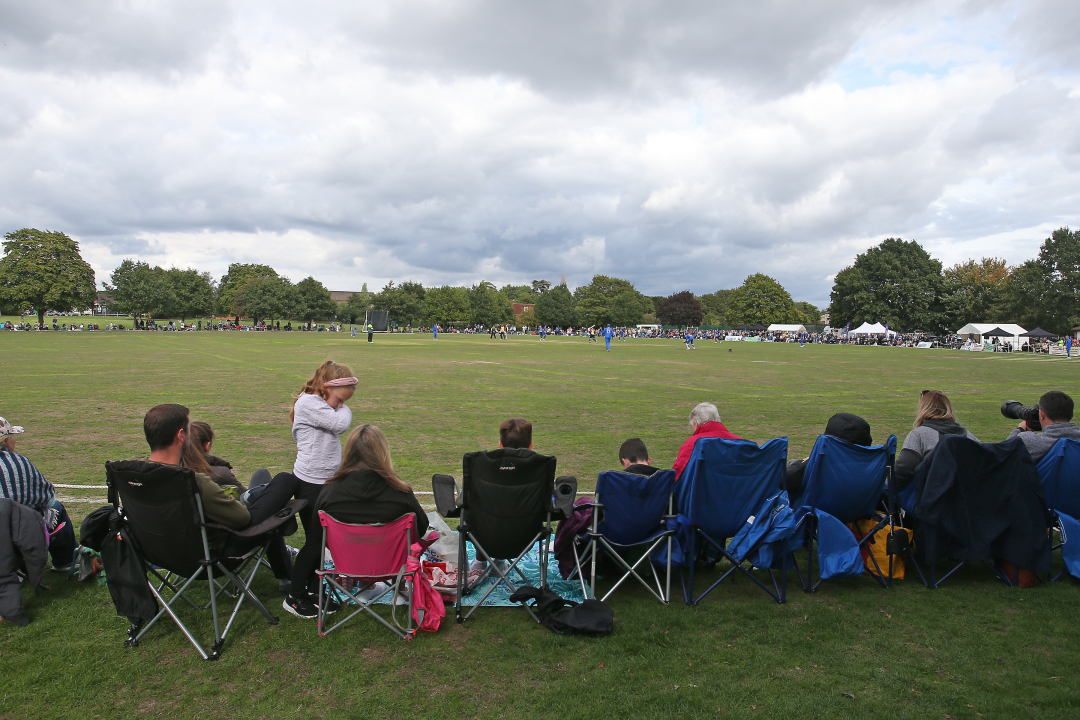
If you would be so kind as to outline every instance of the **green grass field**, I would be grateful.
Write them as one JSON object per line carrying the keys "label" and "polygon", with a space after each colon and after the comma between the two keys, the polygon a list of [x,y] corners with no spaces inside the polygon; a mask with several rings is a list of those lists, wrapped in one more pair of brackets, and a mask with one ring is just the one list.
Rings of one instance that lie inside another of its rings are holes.
{"label": "green grass field", "polygon": [[[135,715],[189,717],[785,717],[1078,717],[1080,702],[1077,653],[1080,586],[1071,581],[1029,590],[1010,589],[974,568],[934,592],[909,579],[883,591],[868,577],[825,584],[815,595],[791,589],[787,605],[777,605],[743,579],[720,587],[696,607],[661,606],[634,587],[613,595],[617,631],[603,640],[557,636],[531,622],[521,610],[481,609],[464,628],[452,622],[407,644],[363,620],[321,639],[313,624],[280,612],[281,624],[270,628],[253,611],[242,613],[218,663],[203,663],[175,627],[161,622],[138,649],[121,646],[127,621],[116,617],[105,588],[50,578],[51,592],[24,597],[34,622],[24,629],[0,623],[0,717],[109,717]],[[328,358],[349,365],[362,382],[351,404],[355,422],[372,422],[387,432],[398,471],[418,490],[429,490],[433,472],[459,473],[462,453],[496,446],[498,422],[515,415],[532,420],[537,451],[558,456],[560,474],[574,474],[587,490],[599,471],[616,466],[618,444],[627,437],[642,436],[657,464],[669,466],[687,432],[687,415],[696,402],[714,401],[731,431],[758,441],[786,434],[792,457],[805,456],[831,413],[848,410],[868,418],[876,441],[909,430],[920,389],[937,388],[950,395],[962,422],[984,441],[1003,440],[1012,425],[997,412],[1005,398],[1032,403],[1047,389],[1062,389],[1076,397],[1076,368],[1064,359],[862,347],[698,343],[698,351],[685,351],[680,341],[616,341],[610,354],[583,339],[516,337],[494,342],[485,336],[378,335],[374,346],[343,333],[0,333],[0,414],[28,429],[17,446],[55,483],[103,485],[105,460],[146,455],[140,420],[148,407],[161,402],[182,402],[218,432],[214,453],[231,460],[242,477],[261,467],[290,469],[294,454],[287,417],[292,397],[317,364]],[[64,490],[62,498],[104,498],[103,490]],[[272,579],[267,573],[257,587],[279,608]],[[98,503],[69,503],[77,520]]]}

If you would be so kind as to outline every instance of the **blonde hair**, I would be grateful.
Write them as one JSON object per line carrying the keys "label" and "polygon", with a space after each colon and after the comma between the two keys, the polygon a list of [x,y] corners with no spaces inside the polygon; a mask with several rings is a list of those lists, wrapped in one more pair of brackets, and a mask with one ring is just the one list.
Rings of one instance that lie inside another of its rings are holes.
{"label": "blonde hair", "polygon": [[949,400],[943,392],[935,390],[925,390],[921,393],[913,426],[920,427],[926,420],[935,419],[941,419],[956,422],[957,418]]}
{"label": "blonde hair", "polygon": [[328,381],[340,378],[352,377],[352,372],[348,367],[328,360],[321,364],[316,370],[312,378],[305,382],[299,394],[295,398],[289,415],[290,423],[294,420],[296,400],[303,394],[316,394],[325,400],[329,398],[329,392],[325,385]]}
{"label": "blonde hair", "polygon": [[387,438],[379,428],[370,424],[362,424],[352,432],[346,441],[342,463],[332,477],[325,482],[329,484],[339,482],[349,473],[356,470],[370,470],[381,476],[391,488],[403,492],[412,492],[411,487],[399,478],[393,468]]}

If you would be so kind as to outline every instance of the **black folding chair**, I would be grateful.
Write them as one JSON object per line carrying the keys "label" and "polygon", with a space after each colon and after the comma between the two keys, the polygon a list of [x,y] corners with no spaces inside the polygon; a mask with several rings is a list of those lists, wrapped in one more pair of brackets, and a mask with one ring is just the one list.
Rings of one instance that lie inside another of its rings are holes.
{"label": "black folding chair", "polygon": [[[914,544],[905,553],[927,588],[937,588],[967,563],[982,564],[1009,586],[1019,585],[1021,567],[1039,573],[1049,573],[1051,557],[1050,530],[1053,524],[1036,466],[1019,438],[993,444],[982,444],[963,436],[943,436],[933,451],[919,466],[911,483],[894,495],[914,526]],[[942,561],[956,563],[942,575],[937,567]],[[1015,565],[1011,574],[996,564],[1005,560]]]}
{"label": "black folding chair", "polygon": [[[500,583],[516,591],[514,575],[527,585],[528,581],[518,566],[527,553],[539,542],[540,583],[543,590],[547,588],[548,539],[552,532],[551,525],[553,511],[568,517],[576,494],[577,480],[571,476],[555,479],[556,457],[541,455],[526,449],[499,449],[494,451],[469,453],[463,456],[463,476],[460,497],[454,479],[448,475],[434,475],[432,480],[437,510],[445,518],[458,517],[459,547],[457,593],[455,608],[457,622],[464,623]],[[468,583],[468,561],[466,541],[473,543],[477,560],[486,562],[487,567],[477,580]],[[493,576],[498,579],[466,614],[462,615],[462,598],[470,594],[482,583]],[[524,605],[535,621],[540,622],[532,609]],[[498,561],[508,561],[504,567]]]}
{"label": "black folding chair", "polygon": [[[168,614],[196,649],[204,660],[218,660],[225,639],[245,600],[249,600],[272,625],[278,622],[251,590],[251,585],[270,542],[307,502],[302,500],[291,500],[284,509],[257,525],[238,531],[206,521],[194,472],[187,468],[144,461],[127,460],[106,463],[109,498],[121,513],[134,546],[158,583],[146,579],[151,591],[162,607],[156,616],[144,625],[133,624],[128,631],[127,645],[137,646],[146,633],[163,615]],[[207,652],[177,614],[174,606],[181,599],[193,608],[211,608],[215,637]],[[220,627],[218,599],[223,592],[238,598],[223,632]],[[206,605],[198,605],[185,594],[203,576],[208,582],[210,599]],[[220,551],[210,548],[208,530],[227,534],[227,539]],[[166,588],[172,593],[167,601],[162,593]]]}

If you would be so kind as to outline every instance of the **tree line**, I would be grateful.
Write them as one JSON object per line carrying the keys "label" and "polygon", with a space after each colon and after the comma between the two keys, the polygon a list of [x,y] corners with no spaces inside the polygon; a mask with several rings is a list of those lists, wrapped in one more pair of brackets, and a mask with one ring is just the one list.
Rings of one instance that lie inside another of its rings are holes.
{"label": "tree line", "polygon": [[[499,287],[486,281],[470,286],[424,287],[421,283],[391,281],[375,294],[364,288],[338,304],[324,285],[311,276],[295,284],[268,265],[233,263],[219,280],[193,269],[164,268],[125,258],[104,285],[111,298],[110,309],[124,314],[187,318],[215,316],[275,320],[362,322],[366,310],[386,310],[395,324],[418,326],[435,324],[490,325],[515,322],[554,327],[653,324],[683,326],[791,323],[818,324],[822,311],[809,302],[796,302],[777,280],[761,273],[752,274],[738,287],[695,296],[689,289],[666,296],[645,296],[630,281],[601,274],[571,292],[565,284],[541,280]],[[970,322],[1014,322],[1063,334],[1080,323],[1080,232],[1065,228],[1054,231],[1042,244],[1037,257],[1012,267],[997,257],[966,261],[946,269],[917,242],[890,238],[863,253],[835,276],[828,312],[832,326],[879,321],[901,331],[948,332]],[[25,229],[5,234],[4,257],[0,259],[0,312],[36,311],[41,323],[45,312],[92,307],[96,297],[95,273],[80,255],[78,243],[61,232]],[[534,306],[515,319],[512,303]]]}
{"label": "tree line", "polygon": [[1016,323],[1030,330],[1038,327],[1063,335],[1080,324],[1080,232],[1064,227],[1053,232],[1042,244],[1036,257],[1011,267],[1001,258],[985,258],[963,262],[946,269],[917,242],[891,238],[857,256],[853,264],[836,274],[829,307],[831,325],[836,326],[866,322],[889,322],[892,328],[906,331],[953,332],[969,322],[997,322]]}

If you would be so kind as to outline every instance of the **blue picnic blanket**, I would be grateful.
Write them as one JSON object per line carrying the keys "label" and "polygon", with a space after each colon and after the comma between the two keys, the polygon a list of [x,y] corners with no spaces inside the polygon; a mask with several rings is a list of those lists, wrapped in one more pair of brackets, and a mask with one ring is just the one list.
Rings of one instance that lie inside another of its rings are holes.
{"label": "blue picnic blanket", "polygon": [[[580,583],[563,580],[558,570],[557,562],[550,553],[547,576],[551,590],[564,599],[576,602],[583,602],[586,598],[582,595]],[[532,586],[538,587],[540,583],[539,552],[539,543],[531,551],[527,553],[517,566]],[[511,602],[509,598],[513,591],[503,583],[493,591],[484,602],[484,606],[513,607],[520,607],[520,603]],[[462,599],[462,606],[473,606],[487,591],[495,583],[495,579],[488,579]],[[466,543],[469,564],[475,559],[475,549],[471,543]],[[518,588],[523,585],[520,576],[512,572],[509,576]],[[375,604],[390,604],[393,595],[388,593]],[[324,569],[333,569],[333,561],[327,560],[324,564]],[[353,602],[347,598],[340,597],[340,592],[338,598],[339,602]]]}

